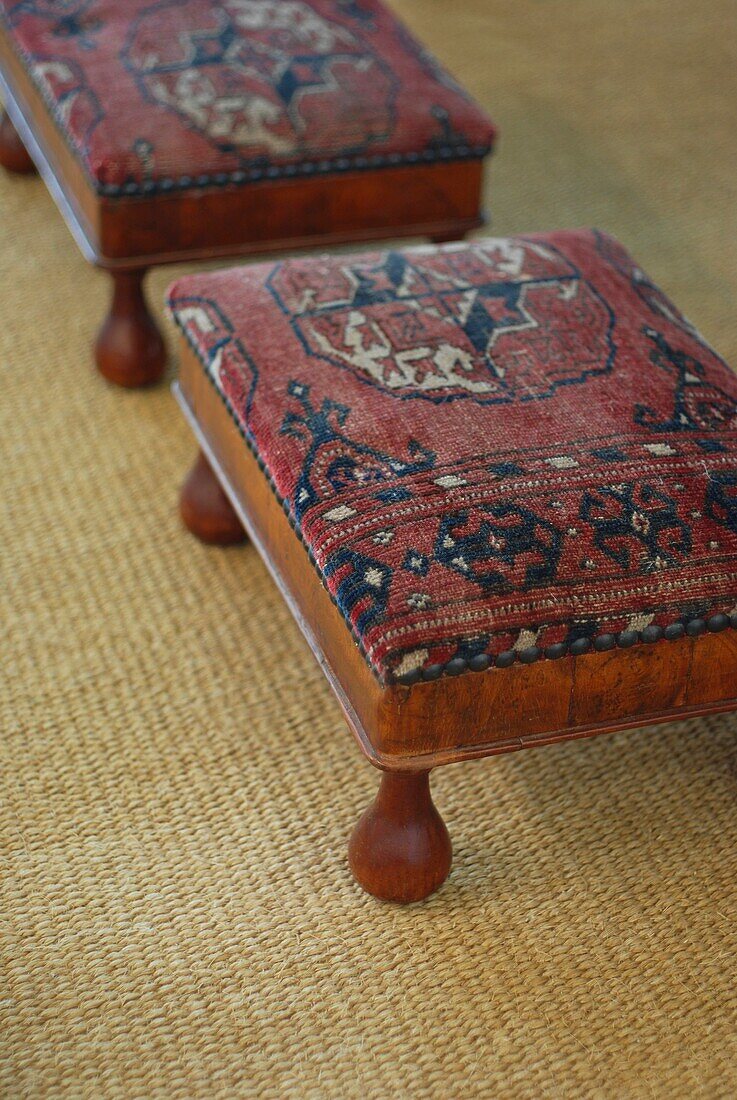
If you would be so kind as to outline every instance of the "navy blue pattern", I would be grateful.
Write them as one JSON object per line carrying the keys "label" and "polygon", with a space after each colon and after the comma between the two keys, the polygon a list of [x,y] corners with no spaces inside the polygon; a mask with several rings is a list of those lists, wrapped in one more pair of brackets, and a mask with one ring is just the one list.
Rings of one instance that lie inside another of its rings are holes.
{"label": "navy blue pattern", "polygon": [[[293,380],[289,385],[288,392],[299,404],[301,412],[287,412],[280,431],[303,441],[307,447],[291,505],[295,517],[300,520],[307,510],[318,502],[329,501],[351,488],[364,488],[375,483],[393,482],[432,469],[436,460],[435,453],[413,440],[409,442],[407,459],[396,457],[355,441],[341,430],[345,425],[351,410],[325,397],[318,409],[310,402],[310,386]],[[388,490],[379,490],[379,499],[389,499],[385,493],[397,493],[397,488],[391,484]],[[411,495],[406,489],[400,499],[406,499]]]}
{"label": "navy blue pattern", "polygon": [[701,431],[727,424],[737,415],[737,401],[723,390],[707,381],[705,368],[699,360],[684,351],[674,348],[662,334],[646,326],[642,331],[654,346],[649,355],[651,363],[668,374],[673,382],[673,407],[671,415],[665,418],[645,405],[637,404],[635,410],[636,422],[655,431],[664,432]]}
{"label": "navy blue pattern", "polygon": [[707,488],[705,502],[705,514],[711,519],[737,534],[737,472],[729,471],[727,472],[715,472],[710,476]]}
{"label": "navy blue pattern", "polygon": [[548,583],[555,578],[563,540],[561,533],[555,525],[528,508],[507,501],[501,503],[483,504],[472,513],[466,510],[449,513],[441,519],[435,544],[435,560],[476,583],[485,592],[500,593],[520,588],[524,590]]}
{"label": "navy blue pattern", "polygon": [[[230,11],[226,5],[211,5],[209,29],[199,26],[179,29],[177,50],[172,43],[154,60],[155,33],[167,8],[175,12],[182,0],[158,0],[132,21],[121,60],[137,82],[143,98],[156,107],[174,112],[185,125],[214,144],[220,151],[234,155],[251,168],[267,168],[273,156],[253,150],[271,140],[273,155],[304,156],[310,146],[310,128],[300,114],[299,101],[303,92],[331,89],[336,66],[370,67],[377,82],[380,74],[386,88],[381,108],[382,121],[377,125],[378,113],[373,116],[371,128],[360,133],[360,125],[345,129],[348,139],[341,152],[352,158],[386,139],[395,127],[395,101],[399,85],[390,67],[372,51],[357,29],[342,34],[338,24],[317,27],[313,39],[329,33],[335,34],[336,44],[332,50],[300,48],[300,38],[287,22],[276,21],[267,36],[268,25],[255,27],[252,35],[246,34],[236,23],[237,9]],[[263,127],[253,112],[257,109],[263,117]]]}
{"label": "navy blue pattern", "polygon": [[[294,283],[289,265],[275,265],[266,282],[307,354],[350,371],[363,382],[401,399],[421,398],[437,404],[467,398],[485,406],[550,399],[560,387],[577,384],[610,372],[617,351],[613,338],[615,318],[609,305],[571,260],[546,245],[546,259],[557,269],[552,277],[536,270],[543,266],[538,245],[518,237],[519,251],[512,259],[491,247],[474,250],[478,263],[471,276],[456,266],[453,248],[438,252],[434,267],[412,250],[384,253],[375,264],[344,262],[341,297],[321,302],[318,288]],[[526,370],[525,344],[536,337],[549,355],[548,371]],[[558,330],[549,323],[551,310],[562,314],[560,325],[577,343],[575,350],[562,339],[557,348]],[[503,277],[512,262],[519,265],[515,278]],[[417,348],[427,347],[427,355],[419,356]]]}
{"label": "navy blue pattern", "polygon": [[393,572],[383,562],[350,550],[342,549],[331,557],[324,569],[326,578],[336,580],[335,595],[338,605],[344,614],[353,620],[360,634],[370,628],[385,613]]}
{"label": "navy blue pattern", "polygon": [[630,484],[619,484],[584,493],[580,508],[580,518],[591,526],[594,545],[625,570],[630,571],[633,566],[633,556],[642,572],[679,564],[689,555],[692,545],[690,529],[678,516],[676,502],[652,484],[645,483],[638,486]]}

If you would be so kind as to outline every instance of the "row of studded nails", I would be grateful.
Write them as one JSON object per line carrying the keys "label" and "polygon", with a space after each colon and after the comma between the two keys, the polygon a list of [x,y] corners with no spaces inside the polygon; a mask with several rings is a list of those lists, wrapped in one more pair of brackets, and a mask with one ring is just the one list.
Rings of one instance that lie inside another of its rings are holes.
{"label": "row of studded nails", "polygon": [[95,181],[95,186],[100,193],[109,196],[128,194],[163,192],[201,187],[236,185],[295,176],[308,176],[375,168],[395,167],[423,162],[434,163],[440,160],[463,160],[485,157],[490,151],[490,146],[470,146],[458,145],[411,153],[348,157],[281,165],[272,165],[261,168],[247,168],[210,174],[188,175],[160,179],[130,180],[120,184],[106,184]]}
{"label": "row of studded nails", "polygon": [[500,652],[495,658],[485,653],[476,655],[470,659],[454,658],[445,664],[433,664],[417,669],[397,678],[399,683],[409,686],[422,681],[428,682],[437,680],[443,675],[457,676],[466,671],[483,672],[493,665],[500,668],[507,668],[517,662],[527,665],[532,664],[543,658],[555,660],[567,655],[578,656],[591,651],[604,652],[618,647],[626,649],[640,642],[651,644],[663,639],[675,640],[685,635],[697,637],[707,632],[718,633],[730,627],[737,629],[737,614],[717,613],[708,618],[694,618],[685,623],[675,622],[665,627],[652,624],[640,631],[626,630],[617,634],[607,632],[592,639],[583,636],[570,643],[560,642],[543,648],[534,646],[517,651],[512,649]]}

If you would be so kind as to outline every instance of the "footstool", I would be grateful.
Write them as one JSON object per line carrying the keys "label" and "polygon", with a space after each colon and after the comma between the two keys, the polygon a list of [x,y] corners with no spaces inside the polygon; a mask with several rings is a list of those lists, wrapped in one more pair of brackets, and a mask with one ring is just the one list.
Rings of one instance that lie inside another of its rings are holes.
{"label": "footstool", "polygon": [[270,568],[338,699],[363,752],[383,772],[377,800],[359,822],[349,845],[350,865],[361,886],[381,898],[404,902],[422,898],[443,883],[451,864],[451,841],[430,796],[428,774],[440,765],[578,737],[737,708],[737,379],[689,322],[611,237],[597,231],[579,230],[340,257],[300,258],[181,279],[170,289],[169,306],[182,335],[179,400],[204,453],[183,492],[182,513],[192,530],[235,538],[241,520]]}
{"label": "footstool", "polygon": [[25,172],[38,167],[87,260],[109,272],[113,282],[112,305],[95,344],[97,367],[110,380],[127,387],[156,382],[164,369],[164,343],[144,299],[143,276],[151,265],[337,242],[417,235],[437,240],[456,239],[480,223],[482,164],[495,134],[490,121],[379,0],[65,0],[0,0],[0,91],[8,109],[0,127],[0,162],[10,171]]}

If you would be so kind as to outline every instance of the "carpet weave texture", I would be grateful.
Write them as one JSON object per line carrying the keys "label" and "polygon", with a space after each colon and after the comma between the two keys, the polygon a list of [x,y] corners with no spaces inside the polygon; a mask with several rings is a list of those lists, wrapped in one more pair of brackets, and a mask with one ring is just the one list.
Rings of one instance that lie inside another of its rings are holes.
{"label": "carpet weave texture", "polygon": [[290,258],[274,264],[248,264],[180,279],[168,290],[167,305],[207,378],[258,459],[326,588],[377,677],[412,683],[447,667],[509,662],[615,644],[616,635],[651,630],[650,642],[681,633],[690,623],[737,624],[737,378],[614,238],[597,230],[579,229],[392,250]]}
{"label": "carpet weave texture", "polygon": [[0,0],[0,25],[94,187],[104,195],[168,192],[206,185],[247,184],[260,180],[484,156],[493,142],[494,127],[462,89],[379,0],[196,0],[66,0],[62,4]]}
{"label": "carpet weave texture", "polygon": [[[723,716],[443,768],[434,777],[435,798],[455,841],[455,866],[446,886],[424,904],[404,909],[379,904],[353,886],[344,841],[376,787],[376,777],[347,735],[337,705],[253,548],[220,551],[202,548],[179,529],[174,499],[194,446],[166,386],[146,394],[115,392],[91,372],[88,343],[107,299],[108,283],[81,260],[40,180],[0,178],[0,538],[0,1096],[19,1097],[432,1098],[732,1098],[737,1092],[737,720]],[[728,362],[737,362],[737,280],[730,241],[737,239],[735,9],[730,0],[700,6],[677,0],[630,0],[569,0],[526,7],[466,0],[462,11],[443,0],[398,0],[395,8],[498,120],[503,139],[493,165],[494,233],[532,232],[563,225],[599,224],[619,238]],[[180,269],[156,272],[149,289],[156,302]]]}

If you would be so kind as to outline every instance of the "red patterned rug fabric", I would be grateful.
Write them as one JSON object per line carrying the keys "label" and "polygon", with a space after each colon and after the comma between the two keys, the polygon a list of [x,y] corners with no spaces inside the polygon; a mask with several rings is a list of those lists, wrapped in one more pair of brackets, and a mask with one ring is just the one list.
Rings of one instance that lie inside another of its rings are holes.
{"label": "red patterned rug fabric", "polygon": [[596,231],[579,230],[396,251],[294,259],[183,278],[170,289],[170,309],[245,437],[262,462],[329,590],[380,678],[405,680],[561,655],[691,632],[728,625],[737,599],[737,379],[686,319],[611,237]]}
{"label": "red patterned rug fabric", "polygon": [[95,186],[104,194],[133,193],[291,177],[310,174],[484,156],[491,146],[495,130],[485,115],[379,0],[94,0],[0,0],[0,22]]}

